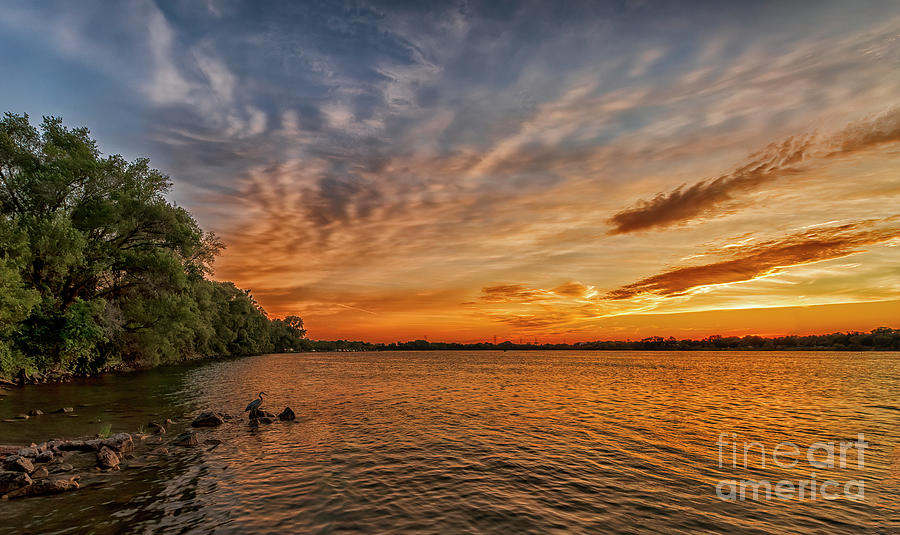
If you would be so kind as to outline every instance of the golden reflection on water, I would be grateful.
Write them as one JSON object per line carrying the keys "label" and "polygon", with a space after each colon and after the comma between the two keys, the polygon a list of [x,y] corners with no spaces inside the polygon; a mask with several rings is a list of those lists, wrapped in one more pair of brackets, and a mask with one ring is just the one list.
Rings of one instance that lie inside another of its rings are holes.
{"label": "golden reflection on water", "polygon": [[[54,387],[54,404],[76,394],[121,416],[129,411],[139,417],[168,411],[186,415],[210,407],[238,414],[260,389],[270,394],[263,405],[274,413],[289,405],[298,413],[298,422],[251,428],[242,419],[207,433],[224,443],[211,452],[196,453],[122,484],[138,496],[135,505],[119,510],[121,524],[157,532],[175,532],[189,527],[220,532],[384,531],[397,532],[683,532],[854,533],[899,530],[896,472],[900,407],[894,388],[900,375],[900,355],[895,353],[521,352],[279,354],[213,363],[149,375],[115,378],[93,387]],[[865,481],[865,499],[726,501],[716,496],[716,484],[723,480],[807,480],[813,475],[819,481]],[[816,442],[854,441],[861,432],[869,444],[864,467],[831,468],[811,467],[804,449]],[[54,497],[72,526],[89,527],[96,509],[117,510],[101,489],[91,494]],[[728,448],[716,445],[723,432],[734,442],[758,442],[770,453],[765,467],[752,455],[747,468],[732,466]],[[782,468],[771,462],[771,449],[781,442],[793,442],[803,449],[795,467]],[[4,416],[36,402],[36,397],[23,391],[4,400]],[[27,527],[29,505],[0,504]],[[43,430],[18,424],[18,437]],[[153,396],[134,396],[145,385]]]}

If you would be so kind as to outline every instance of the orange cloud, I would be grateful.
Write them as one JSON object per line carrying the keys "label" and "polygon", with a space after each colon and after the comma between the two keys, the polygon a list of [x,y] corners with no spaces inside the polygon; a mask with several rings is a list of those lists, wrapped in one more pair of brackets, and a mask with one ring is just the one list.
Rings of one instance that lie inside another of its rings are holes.
{"label": "orange cloud", "polygon": [[653,294],[661,296],[673,296],[682,295],[697,287],[746,281],[775,272],[786,267],[842,257],[861,252],[859,247],[881,243],[900,236],[900,228],[893,226],[873,228],[879,220],[869,220],[832,227],[815,229],[782,238],[737,249],[730,259],[702,265],[677,268],[643,279],[610,292],[606,296],[615,300],[627,299],[642,294]]}
{"label": "orange cloud", "polygon": [[810,160],[850,155],[888,143],[900,141],[900,109],[893,109],[879,116],[850,125],[834,136],[817,142],[809,135],[793,137],[779,143],[771,144],[762,151],[751,156],[749,161],[728,174],[712,179],[700,181],[689,187],[682,185],[667,193],[658,193],[653,199],[639,202],[634,206],[617,213],[607,221],[614,226],[607,233],[613,235],[672,226],[722,211],[723,205],[734,199],[735,194],[751,191],[780,178],[809,170]]}

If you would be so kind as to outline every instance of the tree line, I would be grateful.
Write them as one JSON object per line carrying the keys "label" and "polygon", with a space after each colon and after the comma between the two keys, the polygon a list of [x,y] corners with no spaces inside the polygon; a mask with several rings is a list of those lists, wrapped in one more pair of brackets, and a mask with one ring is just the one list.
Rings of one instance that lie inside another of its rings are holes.
{"label": "tree line", "polygon": [[10,376],[22,370],[86,375],[123,365],[143,367],[182,360],[196,356],[229,356],[298,350],[303,347],[305,331],[300,317],[270,318],[249,292],[230,283],[211,280],[211,263],[224,246],[213,233],[203,231],[188,211],[165,199],[172,183],[143,157],[130,162],[118,155],[103,156],[86,128],[68,129],[58,117],[45,117],[39,127],[32,126],[27,115],[5,114],[0,122],[0,376]]}
{"label": "tree line", "polygon": [[424,340],[389,343],[371,343],[359,341],[323,341],[307,342],[307,347],[321,351],[349,350],[356,351],[418,351],[441,350],[671,350],[704,350],[765,351],[773,350],[840,351],[900,351],[900,329],[880,327],[867,332],[839,332],[817,335],[766,337],[750,335],[741,337],[713,335],[697,340],[655,336],[639,340],[578,342],[569,344],[559,343],[531,344],[508,341],[497,343],[484,342],[470,343],[431,342]]}

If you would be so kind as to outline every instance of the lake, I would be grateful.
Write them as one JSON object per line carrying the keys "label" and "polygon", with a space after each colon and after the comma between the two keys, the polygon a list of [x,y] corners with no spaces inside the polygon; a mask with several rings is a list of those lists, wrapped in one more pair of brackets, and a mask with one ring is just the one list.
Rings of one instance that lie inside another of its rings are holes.
{"label": "lake", "polygon": [[[201,434],[224,442],[213,450],[175,448],[163,465],[110,472],[104,482],[61,495],[0,502],[0,533],[374,533],[900,533],[900,353],[762,352],[460,352],[287,353],[198,363],[60,385],[41,385],[9,390],[0,401],[0,419],[35,409],[75,408],[73,415],[47,414],[24,422],[0,423],[0,444],[92,435],[109,425],[112,431],[133,432],[150,421],[171,418],[182,425],[204,408],[228,412],[237,418]],[[829,496],[728,496],[745,480],[831,483]],[[262,406],[276,413],[288,405],[298,414],[297,421],[250,427],[242,410],[260,389],[270,393]],[[846,444],[847,464],[829,466],[827,448],[806,456],[812,444]],[[789,441],[798,448],[782,447],[780,461],[769,452]],[[748,467],[743,466],[744,446],[752,442]]]}

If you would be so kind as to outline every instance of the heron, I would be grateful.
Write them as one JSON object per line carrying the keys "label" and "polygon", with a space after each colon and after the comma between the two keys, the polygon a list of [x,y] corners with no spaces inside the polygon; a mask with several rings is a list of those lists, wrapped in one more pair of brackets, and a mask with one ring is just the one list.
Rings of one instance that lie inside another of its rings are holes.
{"label": "heron", "polygon": [[257,411],[261,405],[263,401],[262,396],[268,394],[264,392],[259,392],[258,398],[250,402],[243,412],[252,411],[250,412]]}

